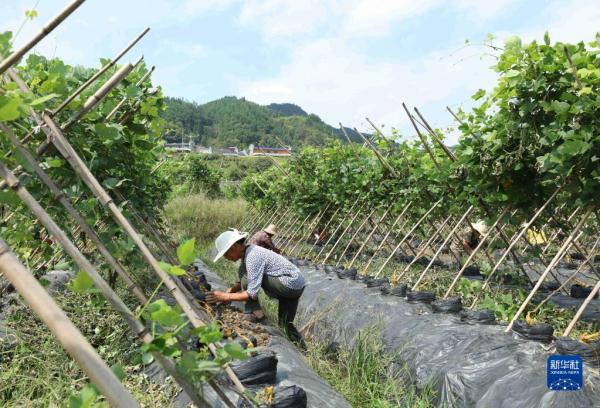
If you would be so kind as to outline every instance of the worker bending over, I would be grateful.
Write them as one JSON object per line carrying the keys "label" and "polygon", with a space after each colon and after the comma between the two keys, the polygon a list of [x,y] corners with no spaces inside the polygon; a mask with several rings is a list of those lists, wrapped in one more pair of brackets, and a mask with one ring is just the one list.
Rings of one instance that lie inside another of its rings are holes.
{"label": "worker bending over", "polygon": [[303,348],[305,345],[301,335],[293,324],[296,314],[299,301],[305,286],[305,280],[298,268],[281,255],[256,245],[244,243],[247,234],[234,230],[224,231],[216,240],[215,245],[217,254],[213,262],[223,257],[232,262],[242,261],[239,275],[239,281],[225,292],[217,291],[209,292],[206,299],[209,303],[239,301],[245,302],[247,311],[256,312],[260,311],[260,305],[258,301],[259,290],[262,288],[267,296],[278,300],[278,318],[279,324],[287,334],[288,338]]}
{"label": "worker bending over", "polygon": [[274,224],[270,224],[268,227],[263,230],[258,231],[254,234],[251,237],[247,242],[247,244],[256,245],[272,251],[280,255],[281,250],[276,247],[271,239],[276,235],[276,227]]}

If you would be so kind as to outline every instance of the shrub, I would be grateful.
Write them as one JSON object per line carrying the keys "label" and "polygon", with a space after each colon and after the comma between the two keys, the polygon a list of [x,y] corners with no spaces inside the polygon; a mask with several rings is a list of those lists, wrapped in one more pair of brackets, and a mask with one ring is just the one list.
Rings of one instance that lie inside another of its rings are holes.
{"label": "shrub", "polygon": [[167,204],[164,210],[166,219],[170,226],[182,237],[191,237],[196,238],[198,242],[211,241],[221,232],[230,227],[237,227],[242,224],[246,208],[245,201],[238,199],[231,200],[219,199],[211,199],[202,194],[198,194],[185,197],[177,197]]}

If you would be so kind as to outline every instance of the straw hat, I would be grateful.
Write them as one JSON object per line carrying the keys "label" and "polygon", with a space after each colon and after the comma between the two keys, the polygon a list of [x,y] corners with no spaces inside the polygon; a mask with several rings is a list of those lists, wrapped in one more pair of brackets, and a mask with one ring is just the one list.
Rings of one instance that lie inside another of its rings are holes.
{"label": "straw hat", "polygon": [[234,244],[241,239],[246,238],[248,234],[234,229],[223,232],[217,237],[215,241],[215,246],[217,253],[216,257],[214,258],[213,262],[217,262],[231,247]]}
{"label": "straw hat", "polygon": [[268,234],[272,235],[276,235],[276,226],[273,224],[271,224],[266,228],[263,230]]}
{"label": "straw hat", "polygon": [[484,235],[487,233],[488,229],[487,225],[482,221],[478,221],[474,223],[471,223],[471,227],[480,234],[483,235]]}

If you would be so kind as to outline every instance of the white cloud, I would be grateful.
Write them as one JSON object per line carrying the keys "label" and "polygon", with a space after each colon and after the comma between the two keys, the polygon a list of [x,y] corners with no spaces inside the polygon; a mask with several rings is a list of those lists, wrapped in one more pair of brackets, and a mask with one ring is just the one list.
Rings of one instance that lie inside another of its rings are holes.
{"label": "white cloud", "polygon": [[199,43],[182,41],[176,41],[168,39],[162,39],[159,43],[157,54],[166,53],[170,54],[177,53],[183,55],[190,58],[197,58],[203,55],[205,50],[203,45]]}
{"label": "white cloud", "polygon": [[396,24],[403,20],[423,13],[443,3],[443,0],[422,0],[418,1],[410,0],[355,0],[350,4],[347,12],[343,19],[343,32],[347,35],[374,36],[383,35],[389,32],[392,24]]}
{"label": "white cloud", "polygon": [[479,20],[486,20],[495,17],[497,17],[508,12],[511,8],[511,7],[524,0],[495,0],[491,1],[473,0],[457,0],[451,4],[454,4],[460,11],[467,12],[472,16]]}
{"label": "white cloud", "polygon": [[[406,117],[400,104],[404,101],[410,106],[416,105],[425,112],[436,110],[443,113],[444,103],[461,98],[464,94],[492,84],[496,75],[487,68],[491,61],[477,58],[465,58],[473,51],[464,50],[451,56],[446,52],[435,52],[421,58],[407,61],[372,61],[367,56],[354,50],[348,42],[328,39],[311,42],[295,49],[291,62],[272,78],[240,84],[238,93],[260,103],[281,102],[296,102],[306,110],[319,113],[328,123],[335,124],[341,121],[346,125],[361,127],[365,117],[370,117],[378,123],[385,123],[389,126],[400,126],[405,132],[409,131]],[[438,120],[434,120],[435,125],[439,125]]]}
{"label": "white cloud", "polygon": [[316,27],[325,22],[338,2],[334,0],[332,1],[308,0],[301,1],[295,0],[249,0],[244,2],[238,20],[241,25],[257,28],[262,32],[264,36],[270,39],[277,37],[287,37],[312,32]]}

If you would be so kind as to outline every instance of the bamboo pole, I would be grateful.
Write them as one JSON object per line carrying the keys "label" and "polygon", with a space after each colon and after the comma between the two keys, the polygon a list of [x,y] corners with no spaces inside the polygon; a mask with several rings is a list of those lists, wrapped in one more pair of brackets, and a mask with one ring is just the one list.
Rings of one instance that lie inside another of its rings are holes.
{"label": "bamboo pole", "polygon": [[[542,254],[546,254],[554,240],[562,230],[559,224],[556,230],[555,230],[548,241],[546,245],[542,250]],[[569,216],[566,221],[569,222],[581,209],[582,208],[578,206]],[[556,222],[557,222],[556,218],[552,216],[551,215],[549,221],[552,220]]]}
{"label": "bamboo pole", "polygon": [[355,262],[371,239],[378,228],[382,223],[389,213],[392,208],[393,208],[394,204],[391,204],[385,211],[376,223],[374,227],[373,227],[368,235],[361,245],[359,249],[354,256],[348,266],[348,269],[352,268]]}
{"label": "bamboo pole", "polygon": [[402,103],[402,106],[410,120],[418,136],[433,162],[437,169],[440,170],[440,166],[436,159],[434,154],[426,140],[419,130],[415,122],[413,117],[406,106],[405,103]]}
{"label": "bamboo pole", "polygon": [[86,339],[73,324],[62,309],[57,305],[31,273],[17,258],[4,241],[0,237],[0,271],[13,286],[59,341],[67,353],[72,357],[100,391],[114,407],[139,407],[138,403],[124,387]]}
{"label": "bamboo pole", "polygon": [[[106,117],[105,120],[107,121],[111,119],[125,103],[127,101],[127,97],[123,97],[121,100]],[[135,85],[140,86],[151,76],[155,69],[155,66],[152,66],[148,72],[147,72],[137,81]]]}
{"label": "bamboo pole", "polygon": [[[532,313],[535,313],[540,310],[542,306],[548,302],[554,295],[565,288],[567,284],[571,282],[581,271],[586,263],[587,262],[582,262],[578,267],[575,272],[564,281],[557,289],[553,291],[544,299],[533,309]],[[590,262],[594,258],[596,253],[597,253],[600,242],[600,237],[596,239],[596,240],[588,256],[587,257],[587,261]]]}
{"label": "bamboo pole", "polygon": [[[260,226],[273,219],[281,207],[277,207],[271,211],[267,211],[258,217],[251,223],[247,229],[250,234],[255,230],[261,229]],[[291,207],[288,207],[280,217],[280,221],[284,221],[288,215],[291,210]]]}
{"label": "bamboo pole", "polygon": [[[549,204],[557,195],[562,188],[559,186],[554,192],[547,200],[538,210],[534,215],[517,234],[513,237],[508,248],[504,252],[492,269],[483,284],[481,290],[481,294],[487,288],[492,277],[506,258],[511,250],[535,221],[539,217]],[[479,295],[476,295],[470,308],[473,309],[477,303],[479,299]]]}
{"label": "bamboo pole", "polygon": [[[376,249],[371,256],[361,273],[361,274],[366,275],[368,269],[371,264],[378,253],[383,247],[387,240],[393,232],[394,228],[408,210],[412,205],[412,201],[408,201],[403,208],[400,213],[395,219],[393,223]],[[403,225],[401,229],[405,226]],[[406,224],[407,220],[404,224]]]}
{"label": "bamboo pole", "polygon": [[292,231],[290,238],[286,241],[284,242],[280,248],[282,252],[286,248],[287,248],[290,243],[294,240],[294,238],[302,228],[310,216],[310,214],[308,214],[296,229]]}
{"label": "bamboo pole", "polygon": [[[600,290],[600,279],[595,285],[591,292],[583,302],[568,325],[563,334],[563,336],[569,336],[577,323],[586,309],[597,294]],[[598,253],[597,249],[590,252],[588,259],[593,258]],[[600,239],[600,237],[596,242],[596,247]]]}
{"label": "bamboo pole", "polygon": [[450,239],[455,232],[458,228],[465,220],[472,211],[473,211],[474,207],[470,206],[461,218],[456,224],[453,228],[451,232],[443,242],[438,249],[432,258],[413,286],[412,289],[414,292],[425,276],[427,272],[431,267],[443,249],[448,243]]}
{"label": "bamboo pole", "polygon": [[364,219],[363,221],[358,227],[348,242],[342,253],[336,262],[336,266],[339,265],[340,260],[343,259],[350,246],[354,241],[369,219],[373,216],[377,209],[378,208],[374,208]]}
{"label": "bamboo pole", "polygon": [[39,165],[29,152],[19,141],[16,135],[4,124],[0,122],[0,129],[10,140],[17,150],[29,164],[38,176],[74,220],[79,227],[95,245],[112,269],[122,278],[126,285],[127,289],[132,291],[141,304],[147,303],[147,298],[141,288],[134,282],[121,264],[115,259],[102,242],[99,237],[87,223],[83,217],[68,200],[58,186],[52,181],[48,175]]}
{"label": "bamboo pole", "polygon": [[319,253],[317,255],[315,259],[316,262],[320,258],[321,254],[329,244],[334,237],[335,235],[342,226],[348,216],[352,211],[358,202],[358,200],[353,203],[353,204],[350,208],[342,217],[342,218],[335,229],[321,249]]}
{"label": "bamboo pole", "polygon": [[448,222],[451,219],[452,215],[447,216],[437,228],[425,242],[421,247],[413,258],[405,267],[399,274],[395,275],[393,280],[397,282],[404,276],[417,261],[421,257],[425,251],[430,245],[431,241],[436,237],[439,232]]}
{"label": "bamboo pole", "polygon": [[406,240],[437,206],[441,203],[442,199],[437,200],[430,208],[417,222],[411,229],[396,246],[392,252],[382,265],[375,275],[376,279],[380,275],[400,247]]}
{"label": "bamboo pole", "polygon": [[37,34],[28,42],[18,50],[14,51],[9,57],[0,62],[0,75],[3,73],[20,59],[38,43],[57,27],[79,7],[83,4],[85,0],[75,0],[64,9],[53,19],[43,27],[41,31]]}
{"label": "bamboo pole", "polygon": [[[201,327],[205,325],[195,308],[191,305],[191,300],[187,298],[171,276],[162,270],[157,260],[145,244],[140,236],[101,185],[65,138],[61,131],[48,113],[44,113],[42,117],[53,136],[52,142],[83,181],[99,200],[110,212],[117,223],[130,237],[154,272],[164,281],[166,287],[174,297],[195,328]],[[244,394],[245,388],[233,372],[230,367],[226,366],[225,371],[239,393]],[[208,346],[212,354],[217,354],[216,347],[212,344]]]}
{"label": "bamboo pole", "polygon": [[398,177],[399,176],[395,169],[391,166],[379,151],[372,143],[371,141],[355,128],[353,130],[361,136],[369,148],[373,151],[380,162],[384,168],[388,169],[390,172],[394,177]]}
{"label": "bamboo pole", "polygon": [[[547,276],[551,269],[555,267],[557,261],[565,250],[569,247],[575,236],[586,222],[593,210],[591,206],[581,218],[571,233],[564,242],[560,249],[546,268],[534,286],[513,317],[506,329],[505,332],[509,332],[511,330],[514,323],[521,315]],[[580,308],[578,311],[579,315],[584,311]],[[586,306],[589,302],[583,302]]]}
{"label": "bamboo pole", "polygon": [[295,214],[296,213],[292,211],[287,221],[283,224],[283,228],[279,235],[276,237],[274,243],[280,244],[284,242],[287,238],[289,233],[299,220],[300,216]]}
{"label": "bamboo pole", "polygon": [[354,216],[353,216],[348,224],[342,233],[338,238],[330,250],[327,254],[322,263],[326,263],[327,261],[333,253],[337,246],[345,235],[356,219],[360,214],[361,210],[363,209],[366,204],[366,200],[359,208]]}
{"label": "bamboo pole", "polygon": [[449,295],[454,287],[457,283],[468,266],[478,252],[483,246],[488,238],[491,234],[494,229],[506,214],[509,208],[510,207],[506,206],[490,228],[482,237],[479,243],[476,247],[470,254],[466,261],[464,262],[462,267],[456,275],[453,281],[447,290],[443,298],[446,299]]}
{"label": "bamboo pole", "polygon": [[132,48],[149,32],[150,28],[147,27],[124,49],[108,63],[99,70],[66,99],[56,108],[52,112],[52,116],[54,116],[60,112],[103,74],[112,67]]}
{"label": "bamboo pole", "polygon": [[[324,227],[324,231],[326,231],[329,226],[333,221],[338,213],[341,209],[343,207],[338,207],[334,212]],[[318,244],[319,240],[318,237],[308,252],[310,255],[314,250],[315,246]],[[316,257],[315,260],[316,262]]]}
{"label": "bamboo pole", "polygon": [[[64,249],[67,253],[82,270],[86,272],[95,285],[99,289],[110,304],[122,317],[136,336],[145,343],[150,343],[154,340],[145,327],[138,321],[128,307],[104,280],[96,269],[71,241],[50,216],[33,197],[24,186],[20,184],[19,180],[8,168],[4,163],[0,162],[0,175],[7,181],[9,186]],[[176,372],[174,364],[159,353],[152,353],[166,371],[176,379],[193,400],[201,403],[202,399],[197,394],[194,388]]]}
{"label": "bamboo pole", "polygon": [[[316,226],[320,222],[322,218],[329,208],[331,204],[330,202],[326,207],[326,208],[321,210],[313,219],[311,223],[309,224],[308,229],[308,235],[306,239],[310,238],[312,232]],[[290,252],[290,256],[296,256],[296,249],[299,248],[299,244],[301,243],[303,238],[306,234],[300,238]]]}
{"label": "bamboo pole", "polygon": [[[108,93],[113,88],[126,76],[126,72],[130,72],[132,68],[131,64],[123,66],[121,70],[117,71],[111,78],[86,101],[81,111],[77,113],[68,121],[59,127],[61,131],[65,131],[73,124],[98,104]],[[39,156],[41,155],[52,145],[50,133],[45,126],[41,126],[41,128],[49,138],[40,144],[36,149],[35,155]],[[29,93],[32,92],[13,69],[9,69],[8,74],[22,91]],[[11,171],[17,175],[23,170],[23,167],[20,165]],[[39,126],[43,124],[37,115],[31,110],[32,114]],[[0,189],[6,189],[6,181],[0,181]],[[21,140],[21,144],[25,142],[33,132],[32,130],[25,138]],[[50,112],[45,113],[51,119]]]}
{"label": "bamboo pole", "polygon": [[73,115],[66,123],[61,126],[61,128],[66,129],[76,122],[95,107],[113,88],[131,72],[134,68],[132,64],[126,64],[121,67],[107,82],[103,84],[97,92],[88,98],[88,99],[84,104],[81,110]]}

